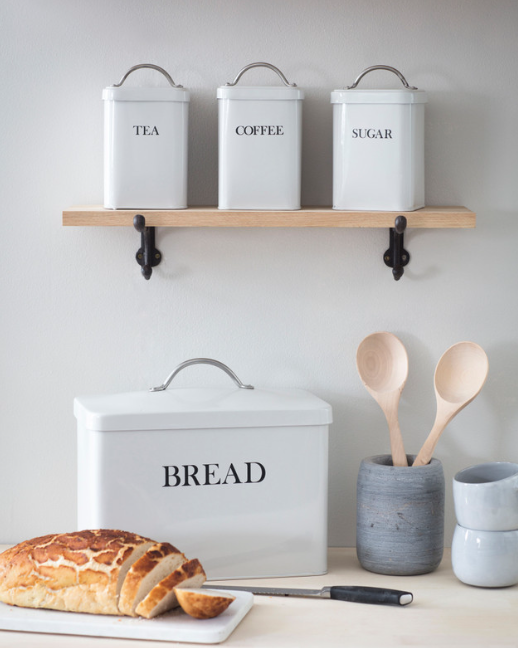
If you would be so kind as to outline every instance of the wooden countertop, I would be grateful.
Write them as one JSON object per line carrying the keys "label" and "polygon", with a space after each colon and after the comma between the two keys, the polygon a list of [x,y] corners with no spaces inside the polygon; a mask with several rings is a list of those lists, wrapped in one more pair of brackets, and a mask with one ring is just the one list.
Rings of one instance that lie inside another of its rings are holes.
{"label": "wooden countertop", "polygon": [[[364,585],[407,590],[414,594],[414,602],[406,607],[380,606],[334,601],[256,596],[253,608],[223,645],[235,648],[295,648],[366,647],[387,648],[394,646],[482,646],[487,647],[518,646],[518,586],[500,589],[484,589],[467,586],[459,582],[452,572],[450,552],[446,549],[442,564],[434,573],[421,576],[405,577],[382,576],[365,571],[359,566],[354,549],[333,548],[329,550],[329,572],[324,576],[225,582],[229,584],[244,585],[248,584],[316,588],[329,585]],[[0,646],[23,646],[53,648],[134,648],[167,645],[189,646],[194,644],[85,637],[0,631]]]}

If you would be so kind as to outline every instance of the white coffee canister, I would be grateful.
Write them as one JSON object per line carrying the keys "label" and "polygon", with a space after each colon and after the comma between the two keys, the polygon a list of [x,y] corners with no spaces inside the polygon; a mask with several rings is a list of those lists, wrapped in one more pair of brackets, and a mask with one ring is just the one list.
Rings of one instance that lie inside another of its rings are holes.
{"label": "white coffee canister", "polygon": [[[175,83],[168,73],[161,67],[151,64],[141,64],[133,67],[123,76],[120,82],[103,90],[104,112],[104,207],[109,209],[134,208],[161,209],[179,209],[187,207],[188,112],[189,102],[189,92]],[[162,73],[170,83],[168,87],[121,87],[130,73],[141,68],[151,68]]]}
{"label": "white coffee canister", "polygon": [[[331,93],[331,102],[333,106],[333,208],[339,210],[411,211],[424,207],[424,110],[427,99],[425,92],[409,85],[403,75],[397,70],[389,66],[377,65],[365,69],[348,89],[336,90]],[[374,70],[388,70],[397,75],[404,85],[403,89],[356,89],[364,75]]]}
{"label": "white coffee canister", "polygon": [[[241,70],[232,83],[228,83],[217,90],[219,119],[219,209],[280,210],[300,210],[302,119],[302,109],[303,91],[290,83],[279,69],[269,63],[252,63]],[[266,67],[276,72],[285,86],[236,86],[244,72],[255,67]]]}

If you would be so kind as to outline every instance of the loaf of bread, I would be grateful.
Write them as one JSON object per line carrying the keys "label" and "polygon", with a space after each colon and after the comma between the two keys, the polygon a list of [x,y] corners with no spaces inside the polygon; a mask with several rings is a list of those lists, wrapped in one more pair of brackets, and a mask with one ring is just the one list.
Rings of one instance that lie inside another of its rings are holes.
{"label": "loaf of bread", "polygon": [[88,530],[79,532],[47,535],[23,542],[0,554],[0,602],[18,606],[97,614],[142,616],[152,618],[179,605],[174,589],[180,584],[185,587],[200,587],[207,578],[198,559],[187,560],[186,556],[169,543],[159,543],[133,533],[115,530]]}
{"label": "loaf of bread", "polygon": [[152,540],[132,533],[114,530],[91,530],[81,532],[47,535],[23,542],[9,549],[0,555],[0,601],[12,605],[99,614],[119,615],[118,600],[124,579],[132,564],[155,544]]}

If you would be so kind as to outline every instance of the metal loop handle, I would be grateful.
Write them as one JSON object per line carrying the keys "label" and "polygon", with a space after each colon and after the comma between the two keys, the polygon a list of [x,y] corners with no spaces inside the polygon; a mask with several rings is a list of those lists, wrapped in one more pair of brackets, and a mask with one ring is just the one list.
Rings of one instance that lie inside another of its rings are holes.
{"label": "metal loop handle", "polygon": [[171,86],[177,88],[183,88],[183,86],[175,84],[172,78],[166,70],[159,66],[152,64],[139,64],[132,67],[124,74],[119,83],[115,84],[110,87],[121,87],[124,82],[131,73],[139,69],[145,68],[149,68],[158,71],[163,74],[168,81]]}
{"label": "metal loop handle", "polygon": [[367,74],[372,71],[377,70],[384,70],[389,71],[396,74],[406,89],[415,90],[419,88],[412,86],[410,86],[401,72],[394,68],[390,66],[382,65],[374,65],[363,70],[360,75],[356,78],[354,82],[351,86],[347,86],[347,89],[352,89],[356,88],[360,80]]}
{"label": "metal loop handle", "polygon": [[178,373],[187,367],[192,365],[205,364],[211,365],[217,367],[225,372],[235,383],[240,389],[254,389],[253,385],[245,385],[229,367],[222,363],[216,360],[207,358],[197,358],[185,361],[177,366],[171,374],[167,378],[165,382],[160,386],[148,389],[149,391],[154,392],[166,390],[167,388]]}
{"label": "metal loop handle", "polygon": [[243,74],[250,69],[257,67],[265,67],[277,73],[277,74],[285,85],[289,87],[297,87],[296,83],[289,83],[287,79],[283,73],[279,69],[273,65],[265,62],[255,62],[243,67],[235,78],[233,82],[226,83],[225,86],[235,86]]}

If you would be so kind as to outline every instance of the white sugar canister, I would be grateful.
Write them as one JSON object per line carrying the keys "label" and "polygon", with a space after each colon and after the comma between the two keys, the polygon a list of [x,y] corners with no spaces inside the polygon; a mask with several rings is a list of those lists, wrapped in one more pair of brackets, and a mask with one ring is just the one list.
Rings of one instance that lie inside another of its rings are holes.
{"label": "white sugar canister", "polygon": [[[281,210],[300,210],[302,121],[302,101],[305,95],[295,84],[289,83],[283,73],[272,64],[259,62],[245,66],[232,82],[218,88],[217,92],[219,120],[219,209]],[[236,86],[244,72],[255,67],[266,67],[276,72],[283,82],[284,86]]]}
{"label": "white sugar canister", "polygon": [[[331,102],[333,106],[333,208],[340,210],[410,211],[424,207],[424,111],[427,98],[425,92],[409,85],[401,72],[389,66],[377,65],[365,69],[348,89],[336,90],[331,93]],[[364,75],[374,70],[388,70],[397,75],[405,87],[398,89],[358,89],[357,85]]]}
{"label": "white sugar canister", "polygon": [[[328,437],[332,414],[331,405],[305,390],[246,386],[227,366],[213,359],[199,358],[181,363],[160,387],[145,391],[77,397],[73,403],[78,426],[78,528],[123,528],[157,540],[170,542],[191,558],[199,558],[210,579],[323,574],[327,569]],[[168,386],[181,370],[199,364],[213,365],[228,374],[235,384],[198,387]]]}
{"label": "white sugar canister", "polygon": [[[104,207],[112,209],[128,208],[169,209],[187,208],[188,109],[189,105],[189,92],[180,85],[176,85],[170,75],[161,67],[151,64],[141,64],[133,67],[123,76],[119,83],[104,89],[102,96],[104,103]],[[150,68],[161,72],[168,81],[169,86],[147,87],[121,87],[130,73],[142,68]]]}

